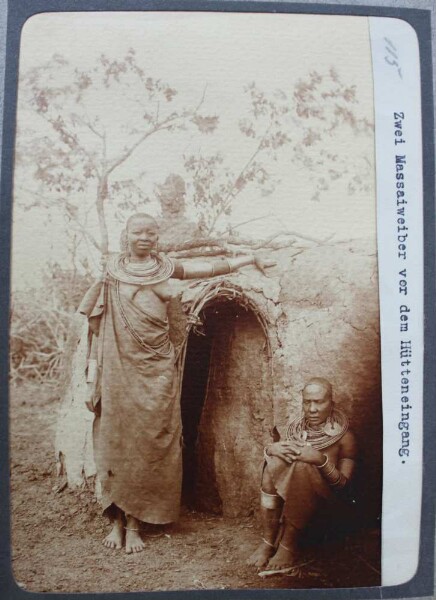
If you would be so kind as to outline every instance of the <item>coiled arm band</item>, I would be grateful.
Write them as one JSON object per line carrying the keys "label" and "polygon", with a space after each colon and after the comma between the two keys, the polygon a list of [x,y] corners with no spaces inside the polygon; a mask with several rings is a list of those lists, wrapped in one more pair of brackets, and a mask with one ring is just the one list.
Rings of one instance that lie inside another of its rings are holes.
{"label": "coiled arm band", "polygon": [[254,257],[250,256],[240,256],[242,257],[230,258],[225,257],[209,261],[197,261],[187,262],[177,261],[176,264],[173,276],[179,279],[190,279],[205,278],[228,274],[244,266],[254,264]]}
{"label": "coiled arm band", "polygon": [[328,456],[324,455],[326,459],[324,463],[317,467],[320,471],[323,477],[327,482],[330,486],[339,489],[344,488],[348,482],[348,480],[334,464],[329,461]]}

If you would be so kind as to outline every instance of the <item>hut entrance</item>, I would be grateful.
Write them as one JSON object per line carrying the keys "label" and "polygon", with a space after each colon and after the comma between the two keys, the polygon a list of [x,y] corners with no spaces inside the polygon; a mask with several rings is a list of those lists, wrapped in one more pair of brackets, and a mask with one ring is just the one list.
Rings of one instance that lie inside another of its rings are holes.
{"label": "hut entrance", "polygon": [[187,344],[181,399],[184,443],[183,460],[183,502],[191,509],[229,516],[249,515],[258,504],[260,470],[263,449],[272,421],[271,378],[267,344],[264,331],[254,311],[234,301],[216,298],[201,311],[203,336],[191,330]]}

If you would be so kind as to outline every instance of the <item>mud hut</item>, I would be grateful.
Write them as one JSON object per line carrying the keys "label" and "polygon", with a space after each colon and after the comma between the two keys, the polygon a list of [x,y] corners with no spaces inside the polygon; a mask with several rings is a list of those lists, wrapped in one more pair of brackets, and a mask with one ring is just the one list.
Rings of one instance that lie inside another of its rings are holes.
{"label": "mud hut", "polygon": [[[301,390],[309,376],[327,377],[334,386],[334,399],[347,414],[360,443],[361,456],[357,493],[364,517],[373,523],[380,513],[381,485],[381,446],[382,434],[377,260],[374,247],[366,241],[333,244],[313,244],[296,251],[295,245],[264,249],[278,263],[265,274],[250,266],[230,275],[199,281],[176,282],[178,294],[169,309],[173,340],[178,352],[179,391],[184,431],[184,501],[193,508],[234,517],[249,515],[257,509],[263,448],[277,432],[283,437],[289,420],[301,411]],[[92,415],[84,405],[85,384],[83,376],[86,360],[86,324],[78,314],[70,379],[61,405],[56,447],[59,473],[74,487],[94,479],[95,469],[92,453]]]}

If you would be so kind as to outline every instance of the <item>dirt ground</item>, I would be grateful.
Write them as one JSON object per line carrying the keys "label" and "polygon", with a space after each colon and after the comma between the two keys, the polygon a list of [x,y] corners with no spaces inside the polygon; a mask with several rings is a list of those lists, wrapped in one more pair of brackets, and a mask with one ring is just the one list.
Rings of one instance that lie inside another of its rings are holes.
{"label": "dirt ground", "polygon": [[109,528],[90,489],[60,491],[55,473],[53,444],[58,402],[51,391],[35,385],[25,385],[13,391],[10,405],[11,449],[12,537],[13,572],[17,583],[26,590],[41,592],[118,592],[152,590],[263,588],[306,588],[368,586],[380,584],[379,561],[380,541],[378,529],[362,531],[336,541],[306,547],[301,558],[303,566],[299,577],[281,576],[261,578],[255,569],[246,565],[245,560],[257,545],[259,537],[258,525],[255,518],[231,519],[184,510],[179,523],[158,531],[145,532],[146,551],[136,555],[127,555],[122,551],[109,551],[100,542]]}

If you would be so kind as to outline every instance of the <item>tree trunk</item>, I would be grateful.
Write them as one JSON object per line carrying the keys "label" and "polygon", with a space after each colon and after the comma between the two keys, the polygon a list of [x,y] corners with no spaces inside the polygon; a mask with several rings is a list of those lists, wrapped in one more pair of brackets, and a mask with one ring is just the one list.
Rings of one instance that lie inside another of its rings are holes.
{"label": "tree trunk", "polygon": [[97,194],[96,205],[97,212],[100,231],[102,256],[105,257],[108,255],[109,247],[109,240],[104,208],[104,204],[108,196],[108,184],[107,175],[104,175],[99,182]]}

